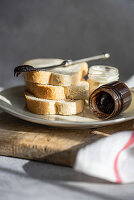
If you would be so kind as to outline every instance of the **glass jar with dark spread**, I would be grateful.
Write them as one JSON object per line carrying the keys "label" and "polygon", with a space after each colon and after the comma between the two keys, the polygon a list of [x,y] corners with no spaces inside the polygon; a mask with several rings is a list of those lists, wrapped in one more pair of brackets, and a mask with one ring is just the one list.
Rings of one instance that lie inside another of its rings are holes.
{"label": "glass jar with dark spread", "polygon": [[103,85],[94,91],[90,96],[89,101],[89,105],[91,112],[97,116],[99,118],[103,119],[107,119],[115,117],[128,108],[131,103],[132,99],[132,97],[131,93],[129,89],[124,83],[117,81],[111,83],[104,85]]}

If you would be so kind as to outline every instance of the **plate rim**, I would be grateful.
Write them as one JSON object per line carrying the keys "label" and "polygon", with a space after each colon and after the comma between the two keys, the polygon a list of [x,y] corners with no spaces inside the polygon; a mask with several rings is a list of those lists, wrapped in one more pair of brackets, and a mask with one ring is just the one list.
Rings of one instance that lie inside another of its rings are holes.
{"label": "plate rim", "polygon": [[[90,128],[96,127],[100,127],[109,125],[114,124],[123,123],[121,122],[128,121],[134,119],[134,115],[129,117],[124,118],[124,117],[116,119],[107,120],[94,122],[87,122],[79,121],[79,124],[78,121],[67,121],[55,120],[43,119],[32,116],[26,115],[15,111],[14,109],[8,108],[4,106],[0,103],[0,108],[6,112],[14,116],[24,120],[27,121],[39,124],[53,126],[63,127],[64,124],[66,128],[67,127],[75,127],[73,128],[82,127],[92,127]],[[15,86],[7,88],[6,88],[0,92],[0,96],[1,94],[1,93],[8,90],[12,90],[16,88],[20,88],[25,86],[23,85],[18,85],[20,86]],[[33,115],[35,114],[33,113],[32,113]]]}

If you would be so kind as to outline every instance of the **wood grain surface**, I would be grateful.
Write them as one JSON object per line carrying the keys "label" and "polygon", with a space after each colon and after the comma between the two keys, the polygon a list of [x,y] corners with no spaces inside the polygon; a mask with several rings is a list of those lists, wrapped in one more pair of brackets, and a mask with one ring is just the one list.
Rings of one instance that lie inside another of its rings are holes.
{"label": "wood grain surface", "polygon": [[10,156],[15,157],[35,160],[48,162],[62,165],[73,166],[75,159],[77,151],[81,148],[86,145],[94,142],[101,138],[108,136],[113,133],[118,131],[125,130],[130,130],[134,129],[134,120],[129,121],[127,122],[112,126],[108,126],[100,128],[94,129],[75,129],[59,128],[40,125],[24,121],[16,118],[6,113],[2,112],[0,115],[0,155]]}

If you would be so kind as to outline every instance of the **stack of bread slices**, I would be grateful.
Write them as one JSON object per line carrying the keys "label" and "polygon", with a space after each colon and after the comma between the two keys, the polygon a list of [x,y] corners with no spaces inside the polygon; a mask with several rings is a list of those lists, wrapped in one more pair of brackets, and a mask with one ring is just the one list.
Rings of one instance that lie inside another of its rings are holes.
{"label": "stack of bread slices", "polygon": [[[70,115],[77,114],[83,111],[84,103],[84,99],[88,99],[89,91],[89,83],[84,80],[84,76],[88,73],[88,64],[85,62],[81,63],[66,67],[60,67],[39,71],[24,72],[23,75],[25,81],[26,89],[24,93],[28,110],[34,113],[39,114],[51,114]],[[60,59],[34,59],[25,62],[24,65],[30,65],[36,68],[50,66],[59,64],[64,61]]]}

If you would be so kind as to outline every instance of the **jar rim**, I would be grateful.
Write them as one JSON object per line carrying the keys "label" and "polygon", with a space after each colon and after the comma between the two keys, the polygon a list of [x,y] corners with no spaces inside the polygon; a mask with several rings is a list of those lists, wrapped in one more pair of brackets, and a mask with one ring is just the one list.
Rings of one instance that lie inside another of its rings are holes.
{"label": "jar rim", "polygon": [[[90,72],[94,72],[95,75],[95,71],[96,72],[100,72],[98,71],[105,73],[109,73],[114,72],[115,73],[119,73],[119,70],[115,67],[107,65],[92,65],[94,66],[90,66],[89,69],[89,74]],[[99,73],[96,73],[97,74]]]}

